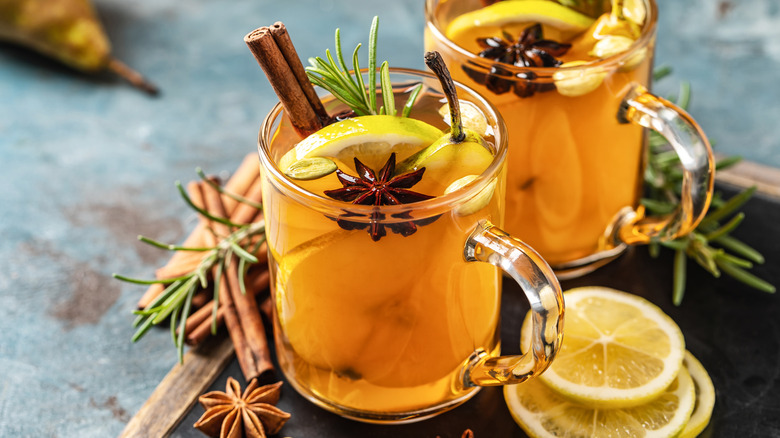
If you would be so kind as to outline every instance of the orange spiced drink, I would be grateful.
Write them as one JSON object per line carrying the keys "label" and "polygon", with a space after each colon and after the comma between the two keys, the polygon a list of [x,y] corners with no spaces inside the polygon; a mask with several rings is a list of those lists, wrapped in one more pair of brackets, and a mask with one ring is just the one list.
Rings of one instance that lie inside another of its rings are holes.
{"label": "orange spiced drink", "polygon": [[[443,400],[454,401],[469,393],[457,385],[461,366],[475,350],[496,354],[500,346],[496,328],[499,318],[501,271],[488,264],[467,264],[463,259],[463,242],[481,218],[500,223],[504,204],[500,202],[504,188],[497,183],[505,170],[496,168],[497,179],[482,182],[481,190],[493,191],[487,202],[472,213],[460,215],[452,211],[442,214],[446,188],[463,177],[482,174],[493,162],[493,154],[487,149],[454,153],[439,165],[428,162],[419,182],[406,189],[405,174],[383,178],[413,153],[435,141],[446,127],[438,113],[443,95],[423,90],[408,121],[396,116],[357,117],[324,127],[324,136],[335,130],[366,129],[387,140],[372,141],[370,133],[350,150],[331,153],[343,177],[335,173],[309,181],[295,181],[297,193],[287,193],[270,180],[263,193],[277,315],[277,354],[284,372],[314,396],[357,410],[388,412],[411,412]],[[341,180],[352,181],[360,176],[387,181],[390,196],[413,198],[433,197],[427,202],[415,202],[368,212],[366,207],[354,212],[338,191],[359,193],[359,183],[345,187]],[[280,164],[300,139],[281,117],[268,146]],[[323,212],[295,198],[304,193],[331,208]],[[395,131],[405,131],[420,139],[393,140]],[[411,82],[397,89],[399,107],[407,94],[401,90],[415,85]],[[330,202],[328,193],[344,203]],[[489,146],[496,138],[486,136]],[[394,194],[392,185],[401,189]]]}
{"label": "orange spiced drink", "polygon": [[[426,0],[425,49],[441,51],[455,79],[474,88],[498,108],[509,128],[509,145],[505,228],[533,245],[562,276],[579,275],[617,256],[627,244],[645,243],[653,239],[670,239],[690,231],[706,211],[711,194],[713,168],[709,144],[697,125],[680,108],[647,92],[651,79],[657,10],[653,0],[612,1],[612,8],[605,2],[560,2],[543,0],[499,1],[486,6],[479,0]],[[648,219],[639,205],[645,161],[646,136],[643,127],[650,127],[664,134],[681,157],[689,177],[683,188],[691,195],[672,216]],[[593,6],[604,3],[606,11]]]}
{"label": "orange spiced drink", "polygon": [[[280,104],[264,120],[258,141],[263,183],[263,200],[272,288],[276,352],[281,369],[293,387],[314,403],[346,417],[369,422],[404,422],[424,418],[454,407],[471,397],[480,385],[520,382],[546,369],[560,346],[563,305],[560,288],[550,268],[531,248],[500,231],[504,210],[506,130],[494,108],[471,90],[452,83],[440,58],[430,53],[430,62],[437,76],[421,71],[379,68],[380,83],[374,84],[371,70],[350,76],[365,106],[324,93],[321,98],[327,113],[335,116],[320,129],[303,137]],[[519,280],[540,317],[535,331],[539,348],[524,356],[500,356],[499,322],[503,263],[505,271]],[[329,76],[317,74],[312,80],[328,87]]]}

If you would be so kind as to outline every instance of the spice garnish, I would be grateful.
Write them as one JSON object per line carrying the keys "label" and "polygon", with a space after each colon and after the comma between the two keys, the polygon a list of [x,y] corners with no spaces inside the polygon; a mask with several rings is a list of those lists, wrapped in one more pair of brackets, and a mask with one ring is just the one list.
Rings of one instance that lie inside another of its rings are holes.
{"label": "spice garnish", "polygon": [[[336,170],[337,177],[342,184],[342,188],[324,191],[325,195],[337,200],[362,205],[397,205],[421,201],[433,198],[433,196],[423,194],[408,190],[420,181],[425,171],[424,167],[417,170],[399,175],[393,176],[396,164],[395,153],[391,153],[390,157],[378,173],[364,165],[357,157],[353,158],[358,176],[352,176],[340,170]],[[373,211],[369,223],[363,223],[346,220],[345,217],[354,217],[354,214],[346,214],[338,218],[337,222],[341,228],[349,230],[367,228],[372,240],[377,241],[386,235],[385,224],[378,222],[384,218],[384,214]],[[417,224],[421,222],[409,221],[392,224],[387,224],[394,233],[408,236],[417,231]],[[408,213],[394,216],[401,218],[409,217]]]}
{"label": "spice garnish", "polygon": [[528,97],[539,91],[546,91],[553,88],[549,85],[545,87],[531,82],[536,76],[531,72],[523,72],[515,74],[501,64],[512,65],[518,67],[558,67],[563,63],[557,58],[565,54],[570,48],[572,44],[562,43],[544,38],[541,24],[537,23],[524,29],[515,42],[513,36],[505,31],[501,37],[478,38],[477,42],[483,49],[477,56],[499,62],[491,66],[490,73],[486,75],[476,71],[467,65],[463,66],[464,71],[474,80],[484,85],[491,91],[497,94],[502,94],[511,90],[520,97]]}
{"label": "spice garnish", "polygon": [[[358,52],[363,44],[358,44],[355,48],[352,55],[352,70],[348,68],[343,55],[340,37],[340,30],[336,28],[335,37],[335,59],[330,50],[326,50],[326,60],[320,57],[309,58],[310,66],[306,67],[306,73],[310,81],[328,91],[339,100],[349,106],[352,111],[358,116],[379,114],[396,115],[397,111],[394,102],[388,62],[384,61],[380,66],[380,87],[382,94],[382,101],[378,103],[376,78],[377,62],[378,17],[374,16],[369,33],[367,85],[364,81],[358,59]],[[401,116],[406,118],[422,87],[420,83],[410,94],[407,102],[402,110]]]}
{"label": "spice garnish", "polygon": [[556,58],[564,55],[570,48],[572,44],[561,43],[543,38],[543,29],[539,22],[523,30],[516,42],[512,43],[512,36],[506,32],[500,37],[480,38],[476,40],[484,50],[478,56],[507,64],[511,64],[520,67],[558,67],[562,62]]}
{"label": "spice garnish", "polygon": [[[143,308],[134,312],[137,316],[133,324],[137,329],[132,338],[133,342],[139,340],[155,325],[169,320],[172,335],[178,354],[179,362],[183,361],[187,322],[196,292],[202,289],[213,289],[212,312],[212,334],[217,332],[217,314],[221,304],[219,289],[227,289],[220,285],[222,278],[234,280],[234,288],[241,296],[246,292],[245,275],[251,265],[266,264],[258,258],[261,246],[265,240],[265,226],[262,218],[259,185],[255,184],[259,179],[259,170],[255,162],[245,160],[250,171],[239,169],[234,176],[246,181],[236,181],[235,187],[244,186],[237,194],[215,183],[198,169],[202,183],[191,183],[192,187],[198,187],[197,193],[192,191],[188,194],[180,182],[175,183],[185,202],[202,216],[205,224],[199,227],[202,236],[181,246],[163,243],[140,235],[139,240],[159,248],[185,255],[181,258],[193,261],[178,269],[175,274],[160,276],[151,280],[132,278],[117,274],[112,275],[122,281],[153,286],[154,297],[145,300]],[[230,215],[215,212],[203,204],[201,187],[219,193],[213,198],[230,199]],[[270,359],[261,361],[250,360],[257,366],[242,367],[242,370],[252,370],[245,376],[248,380],[263,373],[270,363]],[[229,227],[229,231],[219,235],[205,222],[216,223]],[[251,356],[268,358],[267,347],[256,349]],[[244,333],[244,329],[234,330],[228,329],[232,334]],[[254,325],[253,333],[260,332],[261,325]],[[243,364],[242,353],[237,352],[239,363]],[[198,193],[200,200],[193,199]],[[230,260],[235,261],[231,266]]]}
{"label": "spice garnish", "polygon": [[213,391],[199,397],[199,401],[206,411],[193,426],[211,437],[227,438],[232,437],[263,438],[278,433],[291,415],[274,406],[279,400],[282,382],[258,387],[257,379],[253,379],[242,393],[239,383],[233,377],[228,377],[225,392]]}

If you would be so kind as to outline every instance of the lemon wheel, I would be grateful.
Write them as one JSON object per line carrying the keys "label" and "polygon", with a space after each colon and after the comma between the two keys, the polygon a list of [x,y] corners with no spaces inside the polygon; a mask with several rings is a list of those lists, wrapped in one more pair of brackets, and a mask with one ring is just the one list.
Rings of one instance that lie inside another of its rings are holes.
{"label": "lemon wheel", "polygon": [[693,412],[689,420],[679,438],[692,438],[697,436],[706,428],[710,421],[715,401],[715,390],[711,379],[706,370],[703,366],[690,352],[686,351],[684,362],[685,367],[689,372],[693,380],[696,396],[696,400]]}
{"label": "lemon wheel", "polygon": [[[570,290],[564,293],[564,301],[566,306],[565,333],[561,350],[548,370],[538,377],[557,392],[572,400],[592,406],[606,408],[621,408],[641,405],[656,398],[665,391],[680,371],[685,351],[683,335],[676,323],[658,307],[641,297],[603,287],[584,287]],[[527,315],[522,328],[522,346],[530,346],[531,321]]]}
{"label": "lemon wheel", "polygon": [[633,437],[656,438],[677,436],[685,426],[691,414],[695,401],[694,385],[688,371],[682,367],[678,375],[666,389],[655,399],[642,405],[629,408],[607,409],[596,408],[574,402],[557,393],[546,385],[541,379],[533,379],[521,384],[505,386],[504,393],[507,405],[514,419],[529,436],[537,438],[559,437],[584,438],[615,437]]}
{"label": "lemon wheel", "polygon": [[397,154],[396,160],[401,160],[435,141],[443,135],[441,130],[420,120],[386,115],[370,115],[351,118],[331,124],[301,140],[295,147],[282,156],[278,164],[279,169],[286,170],[295,162],[304,158],[325,157],[340,159],[350,159],[355,156],[360,156],[362,162],[372,168],[379,168],[393,151]]}

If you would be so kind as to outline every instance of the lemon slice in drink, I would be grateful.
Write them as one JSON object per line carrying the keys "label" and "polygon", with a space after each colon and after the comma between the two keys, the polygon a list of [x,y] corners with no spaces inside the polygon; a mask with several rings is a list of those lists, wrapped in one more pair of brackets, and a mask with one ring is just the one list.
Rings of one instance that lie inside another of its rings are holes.
{"label": "lemon slice in drink", "polygon": [[559,437],[641,437],[648,438],[675,437],[683,429],[691,414],[695,403],[695,395],[693,382],[686,368],[681,368],[679,373],[669,386],[654,399],[642,405],[628,408],[603,409],[576,403],[555,392],[538,378],[516,385],[509,385],[504,387],[505,400],[512,416],[529,436],[538,438]]}
{"label": "lemon slice in drink", "polygon": [[[563,294],[566,307],[564,340],[561,349],[550,367],[539,378],[556,391],[573,400],[591,406],[605,408],[619,408],[641,405],[659,396],[673,381],[682,367],[685,346],[682,332],[675,322],[659,308],[643,298],[627,293],[603,287],[577,287]],[[531,320],[527,315],[521,332],[522,346],[530,346]]]}
{"label": "lemon slice in drink", "polygon": [[[475,41],[481,37],[500,36],[503,29],[516,37],[519,32],[529,25],[541,22],[545,38],[560,41],[567,41],[588,28],[595,21],[587,16],[555,2],[543,0],[525,0],[523,1],[502,1],[461,15],[452,20],[445,31],[445,36],[470,51],[479,51]],[[468,46],[473,43],[474,47]]]}
{"label": "lemon slice in drink", "polygon": [[714,406],[715,400],[715,393],[714,386],[711,379],[706,370],[702,365],[690,352],[686,351],[684,361],[684,365],[692,377],[695,389],[696,399],[693,412],[687,424],[679,436],[679,438],[692,438],[698,436],[706,427],[709,423]]}
{"label": "lemon slice in drink", "polygon": [[294,163],[304,158],[319,157],[326,157],[349,161],[356,156],[365,164],[377,170],[387,159],[392,152],[396,152],[396,159],[401,160],[442,136],[442,131],[435,127],[422,121],[410,118],[385,115],[370,115],[347,119],[327,126],[305,138],[283,156],[277,166],[284,172]]}

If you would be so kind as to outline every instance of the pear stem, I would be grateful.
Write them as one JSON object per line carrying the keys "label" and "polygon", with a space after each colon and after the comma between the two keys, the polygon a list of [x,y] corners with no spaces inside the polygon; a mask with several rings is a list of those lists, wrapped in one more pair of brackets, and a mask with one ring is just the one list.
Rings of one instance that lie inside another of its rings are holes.
{"label": "pear stem", "polygon": [[466,136],[463,130],[460,107],[455,86],[448,69],[439,52],[434,51],[430,51],[425,53],[425,64],[438,78],[449,105],[450,112],[451,140],[454,144],[463,142]]}
{"label": "pear stem", "polygon": [[113,72],[127,81],[135,87],[151,95],[157,95],[159,92],[157,86],[152,83],[139,73],[128,66],[116,58],[111,58],[107,65],[108,70]]}

